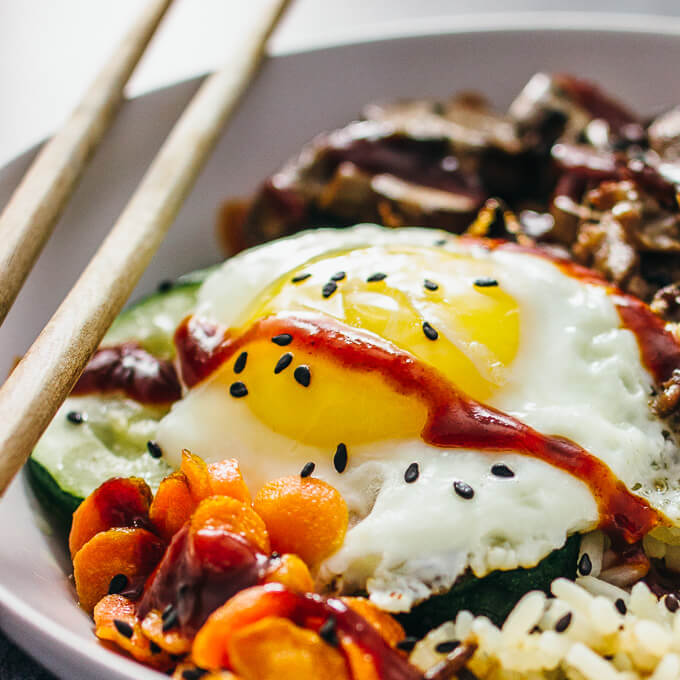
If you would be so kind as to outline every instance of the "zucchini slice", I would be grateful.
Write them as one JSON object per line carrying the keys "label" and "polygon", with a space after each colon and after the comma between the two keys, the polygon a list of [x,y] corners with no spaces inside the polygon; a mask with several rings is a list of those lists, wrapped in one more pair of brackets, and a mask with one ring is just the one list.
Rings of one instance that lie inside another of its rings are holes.
{"label": "zucchini slice", "polygon": [[[48,512],[61,520],[68,520],[79,503],[103,482],[112,477],[140,476],[155,490],[160,482],[171,470],[163,460],[152,458],[147,449],[147,442],[154,439],[158,422],[169,408],[141,404],[122,395],[92,395],[72,396],[65,401],[35,448],[27,465],[28,477],[37,497]],[[195,308],[199,288],[212,269],[205,269],[180,277],[176,282],[160,286],[159,291],[144,298],[120,314],[104,338],[102,345],[115,345],[128,341],[136,341],[148,352],[162,359],[171,359],[174,355],[173,334],[179,322]],[[83,418],[73,418],[72,413],[78,413]]]}

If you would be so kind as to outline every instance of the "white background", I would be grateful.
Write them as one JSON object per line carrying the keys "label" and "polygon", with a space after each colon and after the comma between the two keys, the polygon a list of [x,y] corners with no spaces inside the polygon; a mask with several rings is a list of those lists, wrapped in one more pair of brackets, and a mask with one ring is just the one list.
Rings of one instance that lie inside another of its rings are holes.
{"label": "white background", "polygon": [[[142,0],[0,0],[0,165],[42,138],[59,125],[139,10]],[[499,0],[296,0],[273,42],[275,50],[330,41],[349,34],[377,35],[385,22],[410,21],[439,16],[487,11],[550,10],[639,12],[680,15],[680,2],[676,0]],[[222,63],[230,45],[237,40],[243,26],[266,0],[176,0],[130,84],[129,93],[135,94],[206,71]]]}

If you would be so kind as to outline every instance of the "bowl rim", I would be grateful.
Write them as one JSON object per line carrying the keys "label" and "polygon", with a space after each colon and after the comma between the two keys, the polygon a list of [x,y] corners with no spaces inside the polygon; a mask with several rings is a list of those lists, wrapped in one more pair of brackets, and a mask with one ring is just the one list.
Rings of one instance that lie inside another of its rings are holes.
{"label": "bowl rim", "polygon": [[[357,29],[344,29],[323,37],[296,38],[294,42],[282,42],[269,51],[268,56],[277,59],[309,53],[332,51],[354,45],[377,44],[411,39],[484,33],[575,33],[638,34],[680,38],[680,16],[601,12],[547,11],[532,11],[475,13],[404,19],[371,23]],[[0,623],[12,616],[15,631],[21,631],[20,635],[6,633],[8,637],[32,655],[31,650],[25,647],[20,638],[34,634],[39,635],[49,647],[82,654],[82,640],[80,636],[32,607],[0,582]],[[127,657],[117,655],[115,674],[122,678],[132,677],[124,671],[131,671],[136,678],[152,680],[162,675]],[[112,678],[111,651],[102,645],[87,651],[89,671],[102,671]],[[131,98],[135,100],[185,84],[200,81],[206,74],[200,74],[142,92]],[[0,166],[0,174],[11,165],[31,154],[41,145],[42,141],[18,154]],[[15,479],[8,493],[26,494],[23,470]],[[60,672],[57,666],[48,669]]]}
{"label": "bowl rim", "polygon": [[281,57],[313,51],[331,50],[335,48],[368,43],[377,43],[399,40],[461,34],[491,32],[520,33],[529,31],[554,32],[622,33],[653,34],[672,37],[680,35],[680,15],[646,14],[634,12],[580,12],[565,10],[524,10],[507,12],[499,11],[439,15],[373,22],[356,28],[342,28],[335,32],[318,37],[312,35],[274,41],[274,47],[268,52],[270,56]]}

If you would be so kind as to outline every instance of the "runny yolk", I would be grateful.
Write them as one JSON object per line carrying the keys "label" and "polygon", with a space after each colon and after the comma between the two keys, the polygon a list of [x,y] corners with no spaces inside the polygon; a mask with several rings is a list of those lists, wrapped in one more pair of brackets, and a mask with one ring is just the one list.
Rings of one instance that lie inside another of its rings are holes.
{"label": "runny yolk", "polygon": [[[349,326],[373,333],[432,366],[467,396],[484,403],[509,380],[509,367],[517,354],[520,337],[518,304],[503,288],[503,272],[490,262],[434,248],[369,247],[327,255],[311,261],[277,281],[257,299],[239,325],[245,330],[258,320],[280,313],[308,313],[329,315]],[[414,395],[399,394],[377,373],[359,373],[317,354],[296,351],[291,365],[275,376],[274,367],[287,348],[259,339],[243,349],[248,351],[248,407],[270,429],[305,444],[330,447],[341,441],[351,444],[419,436],[427,415],[425,405]],[[309,366],[312,378],[308,388],[295,381],[294,369],[301,365]],[[233,372],[224,366],[218,379],[233,382]],[[425,321],[436,331],[436,339],[429,338],[422,327]],[[475,285],[489,279],[497,281],[498,285]],[[425,280],[436,284],[436,290],[425,286]]]}

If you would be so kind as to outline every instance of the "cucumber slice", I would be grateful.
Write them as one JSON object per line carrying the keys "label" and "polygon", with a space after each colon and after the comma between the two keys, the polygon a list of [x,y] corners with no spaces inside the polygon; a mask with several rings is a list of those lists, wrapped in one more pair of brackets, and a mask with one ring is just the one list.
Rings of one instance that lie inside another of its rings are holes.
{"label": "cucumber slice", "polygon": [[114,345],[133,340],[138,342],[146,351],[160,358],[169,359],[174,356],[173,334],[180,321],[193,309],[196,303],[197,294],[201,284],[215,268],[211,267],[184,275],[168,287],[161,290],[142,299],[119,315],[103,339],[102,345]]}
{"label": "cucumber slice", "polygon": [[[155,459],[148,453],[147,442],[155,438],[158,421],[167,413],[168,408],[140,404],[122,395],[94,395],[72,396],[66,400],[36,446],[27,466],[28,476],[38,498],[48,512],[60,520],[69,518],[82,499],[110,477],[142,477],[154,491],[171,469],[163,460]],[[183,276],[173,284],[143,299],[122,313],[110,328],[102,343],[109,346],[135,340],[147,351],[163,359],[171,359],[174,355],[173,334],[178,323],[195,308],[199,287],[213,269],[206,269]],[[66,415],[73,411],[83,414],[84,422],[75,425]]]}

